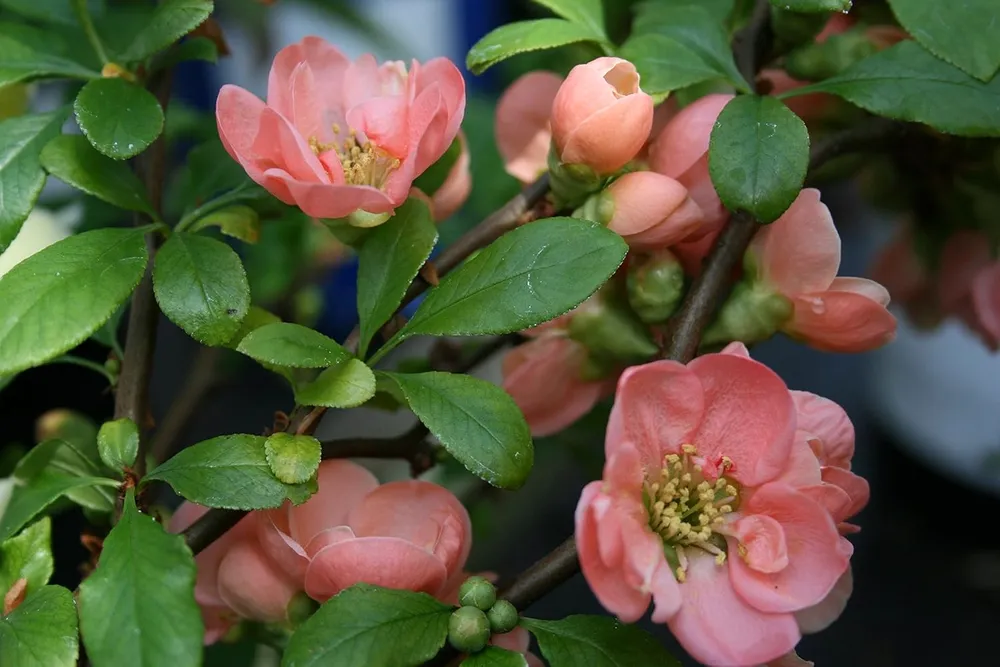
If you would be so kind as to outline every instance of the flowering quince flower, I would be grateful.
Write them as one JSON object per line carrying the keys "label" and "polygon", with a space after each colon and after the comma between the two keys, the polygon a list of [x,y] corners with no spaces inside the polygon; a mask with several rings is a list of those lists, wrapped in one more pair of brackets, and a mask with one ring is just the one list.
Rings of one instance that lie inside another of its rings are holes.
{"label": "flowering quince flower", "polygon": [[[621,376],[607,431],[604,479],[585,486],[576,511],[576,537],[583,574],[603,606],[626,622],[638,621],[652,601],[654,622],[665,623],[694,659],[707,665],[754,666],[777,660],[792,651],[803,633],[830,621],[842,610],[843,590],[849,583],[850,543],[839,534],[836,521],[813,488],[822,485],[821,467],[804,434],[798,432],[796,400],[776,373],[750,358],[741,344],[731,344],[723,353],[703,355],[686,365],[664,360],[628,369]],[[848,434],[825,407],[804,403],[818,417],[808,424],[831,439],[827,461],[843,464],[850,451],[840,439]],[[800,627],[799,615],[808,613],[809,628]]]}
{"label": "flowering quince flower", "polygon": [[470,166],[470,157],[466,140],[463,133],[458,134],[461,145],[461,152],[448,174],[445,181],[431,197],[431,210],[436,221],[442,221],[451,217],[465,202],[471,193],[472,185]]}
{"label": "flowering quince flower", "polygon": [[895,337],[896,319],[888,312],[889,294],[880,284],[863,278],[837,277],[840,261],[840,238],[827,207],[821,203],[818,189],[803,189],[791,206],[780,218],[756,233],[747,252],[745,264],[758,285],[787,298],[792,305],[792,315],[782,326],[783,331],[823,351],[858,352],[874,349],[891,341]]}
{"label": "flowering quince flower", "polygon": [[626,174],[614,181],[602,195],[610,203],[611,217],[607,224],[608,228],[622,236],[632,249],[653,250],[668,247],[691,237],[701,235],[704,217],[700,208],[690,197],[686,188],[674,179],[651,171],[640,171]]}
{"label": "flowering quince flower", "polygon": [[498,101],[495,119],[495,136],[498,149],[503,159],[506,171],[523,183],[530,183],[546,170],[552,139],[551,125],[552,105],[563,81],[561,77],[551,72],[535,71],[522,76],[509,86]]}
{"label": "flowering quince flower", "polygon": [[638,154],[646,142],[653,122],[654,106],[652,98],[641,90],[639,74],[633,64],[620,58],[600,57],[590,62],[574,67],[560,87],[553,101],[551,123],[553,139],[560,161],[565,164],[584,164],[599,174],[610,174],[623,167]]}
{"label": "flowering quince flower", "polygon": [[251,178],[285,203],[295,205],[315,218],[344,218],[358,211],[351,224],[370,227],[383,221],[407,198],[413,180],[442,156],[456,136],[464,114],[465,86],[460,71],[448,60],[440,57],[422,65],[414,60],[408,73],[402,62],[390,62],[379,66],[369,53],[352,62],[337,49],[318,37],[308,37],[283,49],[276,55],[269,76],[266,104],[246,90],[230,84],[222,87],[215,107],[220,137],[228,153],[241,164]]}

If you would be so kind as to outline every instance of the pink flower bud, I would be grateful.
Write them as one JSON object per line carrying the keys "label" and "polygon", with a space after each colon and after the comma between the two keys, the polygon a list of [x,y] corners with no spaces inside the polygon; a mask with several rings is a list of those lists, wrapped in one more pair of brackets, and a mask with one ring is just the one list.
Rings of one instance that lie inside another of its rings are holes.
{"label": "pink flower bud", "polygon": [[552,109],[552,128],[554,141],[561,161],[567,164],[584,164],[601,174],[611,173],[621,168],[637,155],[648,138],[653,119],[653,99],[639,88],[639,76],[633,64],[618,58],[602,57],[585,64],[574,67],[557,93]]}
{"label": "pink flower bud", "polygon": [[470,169],[470,157],[464,135],[460,133],[461,152],[451,169],[445,181],[431,198],[431,210],[436,221],[442,221],[451,217],[467,200],[472,188],[472,181]]}
{"label": "pink flower bud", "polygon": [[621,235],[633,248],[648,249],[668,247],[700,232],[703,219],[702,211],[688,195],[687,189],[676,180],[658,173],[645,171],[629,173],[616,180],[607,190],[613,202],[613,213],[608,228]]}
{"label": "pink flower bud", "polygon": [[524,183],[533,182],[546,168],[552,137],[550,123],[553,102],[562,83],[562,78],[550,72],[539,71],[526,74],[519,78],[504,92],[497,105],[495,127],[496,142],[508,173]]}

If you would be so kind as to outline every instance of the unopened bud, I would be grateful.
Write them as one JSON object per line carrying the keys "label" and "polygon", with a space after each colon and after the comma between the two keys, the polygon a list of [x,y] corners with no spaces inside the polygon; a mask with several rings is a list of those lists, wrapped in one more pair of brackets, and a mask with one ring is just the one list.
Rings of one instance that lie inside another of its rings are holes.
{"label": "unopened bud", "polygon": [[455,610],[449,618],[449,627],[448,638],[450,643],[456,650],[466,653],[475,653],[484,649],[488,643],[491,633],[490,623],[485,613],[481,610],[471,606],[464,606]]}
{"label": "unopened bud", "polygon": [[862,29],[856,28],[843,33],[831,36],[822,42],[807,44],[789,53],[785,59],[785,68],[789,75],[797,79],[815,81],[833,77],[857,62],[871,55],[879,50]]}
{"label": "unopened bud", "polygon": [[643,322],[652,324],[666,321],[675,311],[683,297],[685,277],[683,269],[676,257],[669,250],[662,250],[654,255],[638,257],[629,265],[626,284],[629,304]]}
{"label": "unopened bud", "polygon": [[614,199],[608,190],[603,190],[590,196],[583,204],[573,212],[572,217],[596,222],[606,226],[612,219],[615,210]]}
{"label": "unopened bud", "polygon": [[71,410],[63,409],[55,409],[45,413],[37,420],[35,431],[36,440],[40,442],[51,439],[62,439],[88,450],[92,450],[97,437],[98,428],[89,418],[82,414]]}
{"label": "unopened bud", "polygon": [[587,166],[580,164],[570,165],[562,164],[554,151],[550,151],[548,162],[550,187],[554,198],[557,209],[574,208],[584,203],[590,195],[599,191],[604,179]]}
{"label": "unopened bud", "polygon": [[122,78],[128,81],[135,82],[135,76],[127,69],[113,62],[107,62],[102,68],[101,75],[105,78]]}
{"label": "unopened bud", "polygon": [[483,577],[479,576],[474,576],[467,579],[461,586],[459,590],[459,603],[463,606],[470,606],[475,607],[483,611],[490,609],[496,601],[496,589],[494,585]]}
{"label": "unopened bud", "polygon": [[574,314],[569,326],[569,336],[587,348],[589,358],[599,366],[604,362],[611,362],[616,365],[641,363],[655,356],[658,350],[648,329],[629,308],[622,298],[615,294],[612,286],[603,290],[580,306]]}
{"label": "unopened bud", "polygon": [[121,369],[121,362],[117,358],[113,357],[109,357],[104,363],[104,367],[112,376],[116,376],[120,373]]}
{"label": "unopened bud", "polygon": [[487,613],[487,616],[493,633],[503,634],[511,631],[519,624],[519,615],[517,610],[512,603],[506,600],[498,600]]}
{"label": "unopened bud", "polygon": [[609,228],[623,237],[632,248],[647,249],[666,248],[691,236],[703,225],[704,216],[702,211],[689,195],[686,187],[673,178],[651,171],[639,171],[625,174],[613,182],[605,192],[611,200]]}
{"label": "unopened bud", "polygon": [[745,281],[738,284],[720,310],[716,320],[707,329],[702,342],[707,345],[715,345],[735,341],[747,343],[759,342],[772,337],[792,315],[793,305],[790,300],[761,286],[752,286]]}
{"label": "unopened bud", "polygon": [[286,617],[293,628],[295,628],[313,615],[320,605],[307,595],[304,591],[300,591],[293,596],[286,607]]}

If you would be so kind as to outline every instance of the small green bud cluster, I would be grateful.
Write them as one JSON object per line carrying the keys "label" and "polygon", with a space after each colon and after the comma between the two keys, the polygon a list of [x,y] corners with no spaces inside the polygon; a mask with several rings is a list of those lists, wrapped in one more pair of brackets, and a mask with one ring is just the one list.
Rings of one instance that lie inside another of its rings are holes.
{"label": "small green bud cluster", "polygon": [[519,617],[516,608],[507,600],[497,600],[497,592],[495,586],[483,577],[475,576],[466,580],[459,589],[459,602],[461,606],[455,610],[449,620],[449,641],[455,649],[465,653],[475,653],[483,650],[487,645],[493,633],[503,634],[512,630],[518,625]]}

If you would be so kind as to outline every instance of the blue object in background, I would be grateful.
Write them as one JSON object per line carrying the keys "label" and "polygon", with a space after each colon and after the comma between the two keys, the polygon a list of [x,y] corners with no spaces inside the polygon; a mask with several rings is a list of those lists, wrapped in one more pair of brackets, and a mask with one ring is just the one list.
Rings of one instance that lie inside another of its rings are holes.
{"label": "blue object in background", "polygon": [[507,21],[506,3],[499,0],[459,0],[460,25],[462,32],[460,43],[464,46],[457,60],[462,67],[469,90],[476,92],[492,92],[499,86],[496,69],[491,69],[478,76],[473,75],[464,68],[465,55],[476,42],[496,27]]}

